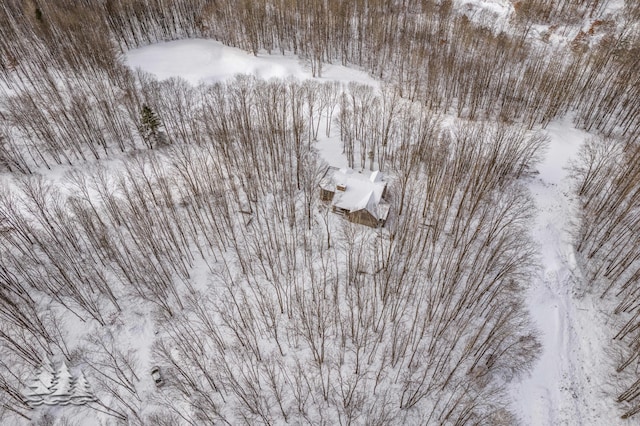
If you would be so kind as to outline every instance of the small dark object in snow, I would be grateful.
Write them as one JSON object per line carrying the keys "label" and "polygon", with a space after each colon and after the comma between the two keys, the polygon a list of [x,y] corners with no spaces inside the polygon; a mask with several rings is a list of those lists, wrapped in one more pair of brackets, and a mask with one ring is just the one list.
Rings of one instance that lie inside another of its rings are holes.
{"label": "small dark object in snow", "polygon": [[154,366],[151,370],[151,375],[154,381],[156,386],[159,387],[163,385],[164,383],[163,379],[160,372],[160,368],[158,366]]}

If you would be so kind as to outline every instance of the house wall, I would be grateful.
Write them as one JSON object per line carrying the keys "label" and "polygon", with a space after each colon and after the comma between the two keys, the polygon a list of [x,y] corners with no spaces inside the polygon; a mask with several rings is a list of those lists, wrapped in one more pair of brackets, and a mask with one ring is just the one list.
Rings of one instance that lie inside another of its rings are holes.
{"label": "house wall", "polygon": [[334,196],[334,192],[326,190],[321,188],[320,191],[320,199],[323,201],[332,201]]}
{"label": "house wall", "polygon": [[378,226],[378,220],[366,210],[364,209],[354,212],[348,213],[347,217],[349,221],[360,224],[375,228],[379,227]]}
{"label": "house wall", "polygon": [[339,208],[334,205],[333,207],[332,205],[332,211],[337,214],[345,216],[347,216],[349,215],[349,211],[345,209]]}

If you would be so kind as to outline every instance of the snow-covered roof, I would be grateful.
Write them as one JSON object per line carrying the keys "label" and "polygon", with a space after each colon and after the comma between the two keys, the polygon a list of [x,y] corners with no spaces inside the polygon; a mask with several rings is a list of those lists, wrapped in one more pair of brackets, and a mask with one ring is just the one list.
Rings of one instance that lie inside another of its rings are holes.
{"label": "snow-covered roof", "polygon": [[[377,219],[386,219],[389,210],[389,206],[382,198],[386,184],[383,178],[382,172],[358,171],[348,168],[339,169],[335,168],[330,168],[320,183],[321,188],[335,192],[334,193],[332,204],[338,208],[353,212],[365,209],[371,213]],[[337,187],[344,187],[344,190],[338,190]]]}

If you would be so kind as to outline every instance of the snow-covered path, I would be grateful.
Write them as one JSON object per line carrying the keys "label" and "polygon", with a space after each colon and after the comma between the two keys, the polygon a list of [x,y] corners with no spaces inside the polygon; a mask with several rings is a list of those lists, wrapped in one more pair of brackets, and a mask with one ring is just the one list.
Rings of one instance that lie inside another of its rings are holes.
{"label": "snow-covered path", "polygon": [[576,220],[576,204],[567,167],[576,156],[587,134],[575,129],[568,118],[550,125],[547,129],[551,142],[545,159],[538,169],[540,174],[528,183],[536,205],[537,213],[532,229],[533,238],[537,242],[540,255],[538,271],[526,296],[529,310],[541,335],[542,353],[529,378],[513,386],[512,392],[515,407],[524,425],[598,425],[596,407],[601,405],[600,392],[593,388],[597,385],[591,378],[593,369],[598,363],[596,351],[598,337],[595,333],[597,329],[594,317],[584,312],[572,293],[574,280],[580,279],[576,267],[571,240],[571,230]]}

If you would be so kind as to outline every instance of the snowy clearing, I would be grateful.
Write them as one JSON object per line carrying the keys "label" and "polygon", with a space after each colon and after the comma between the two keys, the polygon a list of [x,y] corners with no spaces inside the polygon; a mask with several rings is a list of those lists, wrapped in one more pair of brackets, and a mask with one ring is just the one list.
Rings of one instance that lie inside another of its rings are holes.
{"label": "snowy clearing", "polygon": [[[125,63],[132,68],[139,68],[154,75],[161,80],[173,77],[180,77],[195,85],[201,83],[213,83],[229,79],[238,74],[250,74],[263,79],[293,77],[299,79],[312,78],[311,70],[305,62],[292,55],[270,55],[265,52],[254,56],[240,49],[229,47],[213,40],[193,39],[186,39],[150,45],[130,51],[126,54]],[[322,77],[316,80],[325,81],[355,82],[377,86],[378,82],[367,75],[367,73],[339,65],[323,64]]]}
{"label": "snowy clearing", "polygon": [[474,12],[485,11],[494,15],[497,17],[504,19],[508,18],[514,9],[512,2],[505,0],[458,0],[460,6]]}

